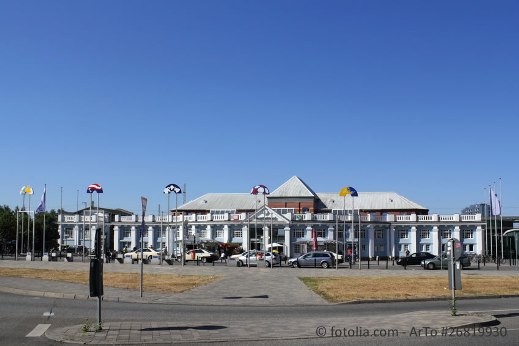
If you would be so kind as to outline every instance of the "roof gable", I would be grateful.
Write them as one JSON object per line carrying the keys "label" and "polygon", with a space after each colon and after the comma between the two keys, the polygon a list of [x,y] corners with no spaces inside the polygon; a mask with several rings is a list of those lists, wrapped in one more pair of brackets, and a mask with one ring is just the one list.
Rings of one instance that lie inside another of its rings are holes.
{"label": "roof gable", "polygon": [[297,176],[294,176],[291,178],[275,190],[269,195],[269,198],[276,197],[307,197],[316,198],[317,196],[315,192],[305,183]]}

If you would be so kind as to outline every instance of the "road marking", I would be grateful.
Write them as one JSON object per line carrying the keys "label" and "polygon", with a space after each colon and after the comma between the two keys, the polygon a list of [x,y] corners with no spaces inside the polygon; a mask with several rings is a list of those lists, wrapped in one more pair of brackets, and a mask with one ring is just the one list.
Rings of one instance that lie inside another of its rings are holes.
{"label": "road marking", "polygon": [[51,312],[45,312],[44,311],[43,316],[54,316],[54,314],[51,310]]}
{"label": "road marking", "polygon": [[45,332],[51,325],[52,324],[38,324],[30,333],[25,336],[28,337],[38,337],[42,336]]}

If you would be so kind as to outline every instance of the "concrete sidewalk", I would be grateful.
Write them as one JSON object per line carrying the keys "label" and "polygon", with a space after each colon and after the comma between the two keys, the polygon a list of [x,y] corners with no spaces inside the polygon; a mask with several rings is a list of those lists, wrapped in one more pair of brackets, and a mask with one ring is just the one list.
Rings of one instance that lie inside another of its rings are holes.
{"label": "concrete sidewalk", "polygon": [[[439,337],[448,328],[463,328],[496,324],[496,319],[489,315],[467,315],[451,316],[447,310],[443,313],[420,311],[395,315],[390,319],[375,316],[367,318],[349,317],[317,320],[303,316],[296,316],[288,320],[270,319],[252,324],[246,321],[223,321],[143,322],[112,321],[103,323],[102,331],[83,332],[84,325],[50,329],[45,333],[48,338],[62,342],[93,344],[135,344],[254,340],[274,340],[327,337],[339,337],[346,332],[358,335],[377,332],[413,336],[418,332],[437,331]],[[225,305],[274,306],[310,306],[331,304],[312,292],[299,280],[298,276],[321,276],[362,275],[359,270],[343,269],[337,270],[278,268],[239,268],[224,265],[214,266],[146,265],[145,273],[164,273],[186,275],[222,275],[222,280],[180,294],[165,294],[145,292],[142,299],[138,291],[105,287],[103,300],[110,301],[199,305]],[[88,297],[88,285],[33,279],[2,277],[0,283],[0,291],[9,293],[69,299],[98,299]],[[89,263],[0,261],[0,267],[32,268],[89,271]],[[104,266],[104,271],[137,272],[141,269],[136,265],[123,265],[111,263]],[[405,275],[425,275],[423,270],[406,270]],[[403,275],[402,271],[383,271],[384,275]],[[377,270],[369,270],[370,275],[377,275]],[[427,271],[427,275],[438,275]],[[269,289],[275,284],[276,290]]]}

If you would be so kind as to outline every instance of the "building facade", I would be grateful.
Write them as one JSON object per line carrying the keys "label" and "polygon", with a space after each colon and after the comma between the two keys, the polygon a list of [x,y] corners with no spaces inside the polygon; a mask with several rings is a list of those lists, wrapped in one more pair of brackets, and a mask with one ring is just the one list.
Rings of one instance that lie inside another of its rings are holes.
{"label": "building facade", "polygon": [[[429,210],[394,192],[359,192],[357,197],[341,197],[336,193],[316,193],[298,177],[294,176],[268,195],[241,193],[222,193],[206,194],[182,205],[165,216],[153,215],[144,216],[143,246],[158,249],[166,248],[169,253],[192,247],[205,247],[212,250],[234,248],[266,250],[273,246],[291,257],[310,251],[314,248],[348,253],[352,250],[364,258],[399,257],[406,253],[423,251],[439,254],[445,250],[447,240],[454,237],[460,240],[466,253],[483,254],[485,246],[485,222],[480,214],[457,214],[449,215],[429,214]],[[75,246],[84,245],[91,249],[96,230],[101,230],[105,235],[104,248],[117,251],[140,247],[142,217],[122,210],[96,210],[84,209],[77,212],[60,214],[60,246]]]}

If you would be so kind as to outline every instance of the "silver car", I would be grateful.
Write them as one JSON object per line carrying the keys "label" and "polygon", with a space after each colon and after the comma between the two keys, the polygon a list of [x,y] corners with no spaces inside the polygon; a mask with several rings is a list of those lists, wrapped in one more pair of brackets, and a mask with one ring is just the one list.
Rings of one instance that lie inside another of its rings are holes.
{"label": "silver car", "polygon": [[[444,254],[443,256],[437,256],[433,258],[424,260],[422,260],[421,266],[425,269],[429,269],[431,270],[443,268],[441,269],[447,269],[448,267],[449,258]],[[463,269],[464,268],[469,267],[471,264],[470,260],[467,255],[463,254],[465,255],[460,256],[459,261]]]}
{"label": "silver car", "polygon": [[327,268],[335,266],[335,258],[332,252],[321,251],[323,252],[311,252],[303,255],[296,258],[290,259],[288,263],[291,267],[318,267]]}
{"label": "silver car", "polygon": [[260,261],[264,261],[265,267],[270,267],[271,265],[275,265],[280,264],[280,259],[279,255],[268,252],[264,254],[260,252],[255,253],[247,253],[241,256],[236,259],[237,263],[236,263],[238,267],[250,265],[251,266],[257,266]]}

